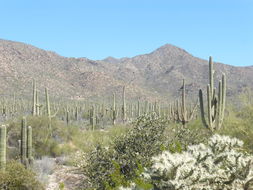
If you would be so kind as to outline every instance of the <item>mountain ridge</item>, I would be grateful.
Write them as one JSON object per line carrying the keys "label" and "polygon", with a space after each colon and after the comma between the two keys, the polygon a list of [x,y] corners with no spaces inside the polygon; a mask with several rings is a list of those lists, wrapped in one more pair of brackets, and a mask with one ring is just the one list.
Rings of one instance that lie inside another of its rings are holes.
{"label": "mountain ridge", "polygon": [[[189,96],[195,99],[199,88],[205,89],[208,82],[208,62],[192,55],[183,49],[170,44],[166,44],[149,53],[127,58],[116,58],[110,57],[100,60],[92,60],[85,57],[75,58],[62,56],[52,51],[47,51],[25,43],[0,39],[0,68],[3,74],[8,77],[2,77],[1,89],[8,94],[18,91],[22,94],[30,95],[31,91],[31,80],[35,79],[41,92],[43,92],[43,88],[48,87],[54,97],[78,99],[98,98],[102,97],[106,98],[111,97],[114,92],[121,98],[122,87],[126,86],[126,94],[129,99],[146,99],[151,101],[172,99],[176,97],[180,94],[179,90],[181,86],[183,77],[186,81],[186,85]],[[228,96],[234,96],[241,92],[246,88],[252,88],[250,82],[253,78],[253,66],[241,67],[237,67],[220,63],[215,63],[215,69],[217,72],[216,79],[220,78],[222,72],[227,73],[228,87]]]}

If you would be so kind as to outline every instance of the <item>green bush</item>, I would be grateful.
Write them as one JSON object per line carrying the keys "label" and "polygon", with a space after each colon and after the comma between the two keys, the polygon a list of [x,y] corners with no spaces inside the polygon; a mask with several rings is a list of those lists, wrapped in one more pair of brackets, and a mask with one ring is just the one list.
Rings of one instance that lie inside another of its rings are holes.
{"label": "green bush", "polygon": [[225,118],[224,125],[224,126],[219,132],[220,134],[227,135],[238,138],[244,142],[244,147],[248,152],[253,153],[253,140],[252,142],[253,136],[253,124],[252,126],[253,120],[253,107],[252,105],[248,105],[239,110],[237,109],[230,109],[229,112],[229,116]]}
{"label": "green bush", "polygon": [[201,120],[197,119],[190,122],[184,127],[180,124],[171,124],[168,128],[167,127],[165,132],[168,139],[170,139],[169,146],[170,147],[165,147],[164,150],[169,150],[172,152],[181,152],[187,149],[188,146],[204,142],[213,134],[210,131],[203,127]]}
{"label": "green bush", "polygon": [[[27,125],[32,126],[33,130],[33,143],[34,153],[35,157],[40,158],[43,156],[59,156],[63,154],[68,153],[75,150],[71,150],[65,146],[62,146],[62,144],[67,144],[71,139],[69,131],[69,127],[65,126],[64,123],[55,119],[52,120],[52,131],[50,131],[49,127],[49,119],[45,116],[39,116],[34,117],[30,116],[31,117],[27,117]],[[8,147],[15,147],[18,151],[18,140],[20,140],[20,131],[21,119],[17,118],[9,123],[9,125],[7,129],[8,133]],[[9,158],[13,158],[14,153],[10,152]]]}
{"label": "green bush", "polygon": [[85,175],[89,178],[92,188],[99,189],[111,189],[115,188],[119,185],[118,181],[119,179],[115,178],[115,175],[121,177],[120,181],[125,183],[132,180],[138,176],[136,171],[137,171],[141,163],[143,168],[150,164],[150,158],[155,155],[162,151],[163,148],[167,141],[166,137],[164,132],[167,125],[167,123],[158,119],[153,119],[150,117],[143,116],[138,119],[134,124],[133,128],[128,131],[127,133],[117,137],[109,147],[97,146],[93,152],[87,156],[86,165],[84,169]]}
{"label": "green bush", "polygon": [[25,167],[21,164],[15,161],[11,161],[7,163],[5,171],[0,171],[0,189],[3,190],[43,190],[44,188],[38,181],[35,176],[37,176],[31,170],[25,169]]}

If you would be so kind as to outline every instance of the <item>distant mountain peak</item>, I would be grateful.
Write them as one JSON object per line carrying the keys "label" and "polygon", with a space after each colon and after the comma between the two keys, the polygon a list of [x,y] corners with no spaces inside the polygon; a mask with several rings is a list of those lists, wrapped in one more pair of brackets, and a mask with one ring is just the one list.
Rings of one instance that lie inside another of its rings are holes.
{"label": "distant mountain peak", "polygon": [[104,59],[101,61],[110,62],[118,62],[118,59],[111,56],[109,56]]}
{"label": "distant mountain peak", "polygon": [[176,52],[181,53],[179,52],[189,54],[188,52],[183,49],[171,44],[168,44],[168,43],[158,48],[154,51],[152,53],[160,52],[163,53]]}

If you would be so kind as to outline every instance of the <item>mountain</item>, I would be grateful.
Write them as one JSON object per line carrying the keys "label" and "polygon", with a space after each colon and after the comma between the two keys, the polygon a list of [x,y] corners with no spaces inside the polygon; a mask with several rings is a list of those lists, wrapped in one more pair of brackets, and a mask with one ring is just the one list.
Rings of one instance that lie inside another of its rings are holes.
{"label": "mountain", "polygon": [[[121,96],[122,87],[126,84],[126,94],[129,99],[136,99],[138,98],[152,100],[168,100],[179,95],[183,77],[186,81],[186,90],[191,97],[197,98],[199,88],[205,89],[208,82],[208,64],[207,60],[197,58],[182,49],[169,44],[163,46],[148,54],[139,55],[131,58],[126,58],[118,59],[111,57],[101,60],[91,60],[87,58],[70,58],[61,56],[53,52],[43,50],[27,44],[5,40],[0,40],[0,68],[1,72],[0,76],[1,80],[0,87],[2,96],[10,96],[15,92],[21,95],[31,96],[32,88],[32,79],[36,79],[39,89],[42,94],[45,87],[49,88],[51,96],[58,98],[68,98],[75,99],[111,97],[113,92]],[[228,96],[232,96],[242,91],[248,87],[252,88],[253,72],[253,66],[245,67],[237,67],[220,63],[215,63],[214,67],[217,72],[215,76],[217,82],[223,71],[227,76]]]}

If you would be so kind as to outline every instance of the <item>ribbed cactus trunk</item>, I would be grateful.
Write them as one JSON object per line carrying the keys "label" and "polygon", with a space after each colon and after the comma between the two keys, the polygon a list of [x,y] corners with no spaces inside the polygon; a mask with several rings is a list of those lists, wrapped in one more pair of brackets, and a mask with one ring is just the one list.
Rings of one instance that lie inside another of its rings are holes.
{"label": "ribbed cactus trunk", "polygon": [[122,120],[124,124],[126,121],[126,108],[125,93],[125,86],[123,87],[122,102]]}
{"label": "ribbed cactus trunk", "polygon": [[140,117],[141,113],[140,106],[140,101],[138,99],[137,106],[137,117]]}
{"label": "ribbed cactus trunk", "polygon": [[177,109],[178,109],[177,111],[179,116],[178,117],[179,121],[181,122],[184,127],[187,121],[187,115],[186,104],[185,95],[186,97],[185,92],[185,81],[183,78],[182,93],[181,97],[182,99],[181,107],[180,111],[178,107]]}
{"label": "ribbed cactus trunk", "polygon": [[51,118],[51,114],[50,103],[49,97],[48,90],[49,89],[45,88],[46,103],[46,107],[47,115],[50,119]]}
{"label": "ribbed cactus trunk", "polygon": [[[49,121],[49,123],[48,127],[50,131],[50,135],[52,135],[52,118],[55,117],[58,111],[58,109],[52,116],[51,112],[51,108],[50,101],[49,93],[47,88],[45,88],[46,105],[46,113],[48,117]],[[54,103],[54,107],[56,110],[56,106]]]}
{"label": "ribbed cactus trunk", "polygon": [[116,123],[116,96],[114,92],[113,97],[113,102],[112,113],[112,117],[113,125],[117,124]]}
{"label": "ribbed cactus trunk", "polygon": [[182,89],[183,87],[182,92],[182,123],[184,127],[186,122],[186,117],[187,113],[186,112],[185,97],[185,81],[183,78],[183,85]]}
{"label": "ribbed cactus trunk", "polygon": [[28,126],[27,131],[27,158],[30,166],[31,165],[33,164],[32,148],[32,127],[30,126]]}
{"label": "ribbed cactus trunk", "polygon": [[90,110],[90,124],[92,128],[92,130],[95,130],[96,119],[95,108],[93,104]]}
{"label": "ribbed cactus trunk", "polygon": [[76,105],[75,110],[75,120],[78,121],[78,107]]}
{"label": "ribbed cactus trunk", "polygon": [[69,115],[69,111],[67,107],[66,114],[66,124],[69,125],[70,120]]}
{"label": "ribbed cactus trunk", "polygon": [[26,166],[28,165],[27,154],[27,129],[26,118],[23,117],[21,125],[21,163],[25,165]]}
{"label": "ribbed cactus trunk", "polygon": [[0,126],[0,170],[4,170],[6,166],[6,137],[7,139],[6,134],[7,136],[6,131],[6,127],[7,126],[4,125]]}
{"label": "ribbed cactus trunk", "polygon": [[36,82],[37,81],[33,80],[33,106],[32,115],[35,116],[36,114],[36,106],[37,108],[36,101],[36,90],[37,92],[36,87]]}
{"label": "ribbed cactus trunk", "polygon": [[36,115],[39,116],[40,114],[40,109],[39,98],[39,94],[37,89],[36,91]]}

